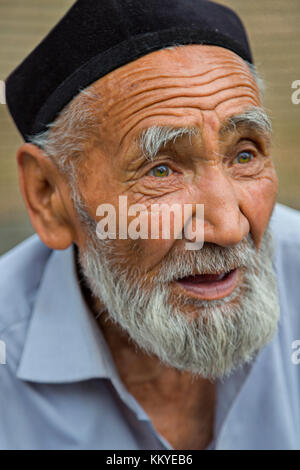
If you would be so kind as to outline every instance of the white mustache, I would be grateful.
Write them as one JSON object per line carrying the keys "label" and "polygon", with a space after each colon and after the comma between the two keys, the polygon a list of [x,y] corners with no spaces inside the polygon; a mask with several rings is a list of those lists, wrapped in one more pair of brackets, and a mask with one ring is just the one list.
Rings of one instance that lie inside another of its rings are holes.
{"label": "white mustache", "polygon": [[155,278],[155,283],[168,283],[188,276],[192,276],[196,274],[207,274],[226,273],[237,268],[250,268],[254,265],[257,252],[250,233],[245,239],[241,241],[238,245],[230,247],[223,247],[208,243],[204,244],[201,250],[197,251],[191,251],[175,249],[168,253],[163,259],[161,263],[161,267]]}

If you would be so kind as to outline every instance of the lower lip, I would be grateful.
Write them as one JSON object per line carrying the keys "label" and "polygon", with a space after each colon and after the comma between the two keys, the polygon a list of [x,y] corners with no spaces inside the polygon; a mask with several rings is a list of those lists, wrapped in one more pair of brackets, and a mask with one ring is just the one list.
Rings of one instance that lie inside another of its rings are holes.
{"label": "lower lip", "polygon": [[238,282],[239,275],[238,274],[238,269],[234,269],[225,277],[222,280],[218,281],[198,283],[194,283],[187,281],[177,281],[176,284],[189,293],[194,297],[204,300],[217,300],[226,297],[232,293],[236,287]]}

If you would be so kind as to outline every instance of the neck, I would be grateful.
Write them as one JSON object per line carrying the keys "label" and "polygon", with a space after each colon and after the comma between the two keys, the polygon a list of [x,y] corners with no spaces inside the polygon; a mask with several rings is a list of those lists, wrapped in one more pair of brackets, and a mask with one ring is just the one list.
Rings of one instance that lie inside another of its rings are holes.
{"label": "neck", "polygon": [[138,348],[120,328],[109,320],[106,314],[102,314],[98,320],[99,325],[112,354],[117,369],[121,379],[127,389],[141,405],[152,421],[154,426],[172,445],[176,449],[204,449],[212,439],[213,432],[216,392],[215,384],[199,376],[197,377],[186,371],[179,371],[162,363],[157,357],[148,355]]}

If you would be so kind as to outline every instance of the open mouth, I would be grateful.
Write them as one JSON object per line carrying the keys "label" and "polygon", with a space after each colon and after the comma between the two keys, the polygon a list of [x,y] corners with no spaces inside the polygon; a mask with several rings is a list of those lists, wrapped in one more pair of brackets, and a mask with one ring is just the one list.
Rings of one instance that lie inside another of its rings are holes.
{"label": "open mouth", "polygon": [[194,297],[204,300],[215,300],[223,298],[231,294],[237,285],[239,276],[239,270],[237,268],[227,272],[212,274],[198,274],[185,277],[176,281],[177,286],[178,285]]}

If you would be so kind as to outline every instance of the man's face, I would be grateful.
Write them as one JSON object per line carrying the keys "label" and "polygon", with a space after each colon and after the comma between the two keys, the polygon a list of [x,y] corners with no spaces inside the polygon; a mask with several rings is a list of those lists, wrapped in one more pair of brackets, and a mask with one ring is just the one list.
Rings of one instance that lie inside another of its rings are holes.
{"label": "man's face", "polygon": [[[132,337],[140,346],[155,354],[170,365],[212,377],[220,376],[247,359],[273,335],[278,317],[276,290],[272,268],[269,236],[264,236],[274,206],[277,190],[277,181],[270,154],[270,134],[249,120],[230,125],[230,120],[261,106],[257,85],[244,62],[235,54],[222,48],[211,46],[186,46],[173,50],[157,51],[118,69],[94,84],[102,97],[99,113],[99,144],[92,143],[86,156],[78,165],[78,189],[87,210],[86,217],[95,221],[97,206],[106,203],[112,204],[118,212],[118,196],[127,196],[128,206],[140,203],[151,209],[151,204],[204,204],[204,245],[201,251],[190,253],[184,250],[185,241],[176,239],[113,240],[99,241],[92,229],[83,226],[78,244],[83,271],[94,294],[101,299],[109,313]],[[145,158],[138,143],[141,133],[154,126],[165,128],[193,128],[199,130],[193,137],[185,135],[159,149],[154,160]],[[200,288],[192,275],[210,273],[225,276],[234,271],[234,280],[226,287],[226,279],[198,277]],[[262,246],[261,254],[256,258],[256,250]],[[224,335],[230,345],[224,344]],[[208,285],[215,282],[214,289]]]}
{"label": "man's face", "polygon": [[[258,248],[275,202],[277,190],[277,180],[270,154],[270,136],[266,133],[261,135],[251,124],[231,129],[226,133],[221,132],[229,118],[261,105],[256,84],[246,65],[237,55],[221,47],[193,45],[170,50],[157,51],[124,66],[98,81],[94,86],[99,90],[102,100],[98,105],[100,144],[93,146],[79,167],[79,188],[91,216],[95,220],[97,205],[108,202],[118,208],[118,196],[127,196],[128,204],[141,203],[147,207],[154,203],[180,204],[203,203],[205,212],[205,241],[222,246],[230,246],[238,243],[250,232]],[[194,127],[199,129],[199,133],[191,139],[185,136],[164,147],[153,162],[145,159],[137,143],[138,135],[152,126],[162,126],[179,128]],[[140,263],[150,275],[173,246],[175,240],[139,240],[139,260],[137,252],[129,262]],[[166,168],[161,177],[154,168],[163,164]],[[126,247],[123,239],[119,246]]]}

